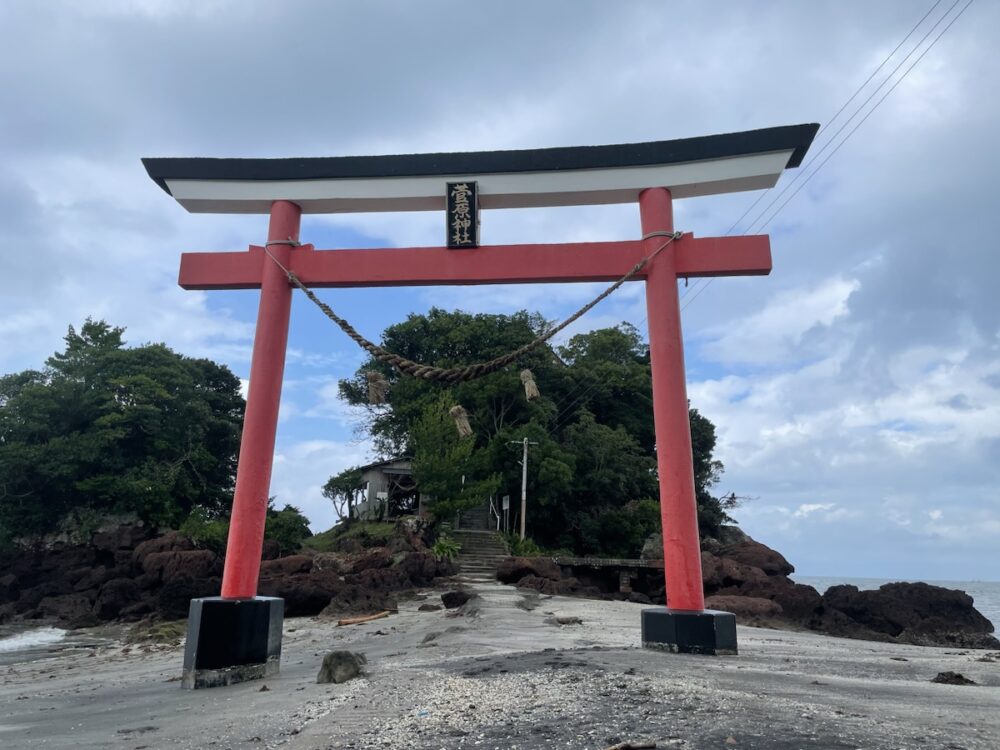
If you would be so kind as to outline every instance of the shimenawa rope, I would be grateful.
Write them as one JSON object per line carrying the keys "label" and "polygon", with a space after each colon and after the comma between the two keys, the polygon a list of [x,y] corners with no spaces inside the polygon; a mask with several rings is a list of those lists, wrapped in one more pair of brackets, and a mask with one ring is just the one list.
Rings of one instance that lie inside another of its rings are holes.
{"label": "shimenawa rope", "polygon": [[[290,282],[304,293],[328,318],[339,326],[342,331],[377,361],[387,364],[405,375],[422,379],[451,383],[465,382],[490,374],[512,363],[540,346],[581,317],[641,271],[645,266],[674,241],[681,237],[681,232],[654,231],[642,237],[667,236],[669,239],[634,265],[627,273],[607,287],[603,292],[553,328],[541,334],[530,342],[512,351],[485,362],[481,362],[460,367],[444,368],[419,363],[389,351],[363,337],[350,323],[339,316],[299,279],[296,274],[282,264],[265,245],[264,251],[285,274]],[[273,241],[266,244],[294,244],[293,240]]]}

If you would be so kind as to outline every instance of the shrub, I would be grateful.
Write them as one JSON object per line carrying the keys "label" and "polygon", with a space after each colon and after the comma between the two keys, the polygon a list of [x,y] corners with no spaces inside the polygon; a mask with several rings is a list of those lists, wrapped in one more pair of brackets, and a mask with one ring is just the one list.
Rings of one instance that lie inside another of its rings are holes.
{"label": "shrub", "polygon": [[447,559],[452,560],[457,556],[461,549],[461,545],[446,533],[442,533],[438,537],[431,550],[437,559]]}

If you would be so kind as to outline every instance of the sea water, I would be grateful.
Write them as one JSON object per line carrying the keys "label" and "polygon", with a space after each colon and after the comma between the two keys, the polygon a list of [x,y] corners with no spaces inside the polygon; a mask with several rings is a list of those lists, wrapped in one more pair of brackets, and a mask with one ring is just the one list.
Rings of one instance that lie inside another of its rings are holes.
{"label": "sea water", "polygon": [[[992,622],[996,631],[1000,631],[1000,582],[988,581],[923,581],[926,583],[950,589],[962,590],[973,598],[975,608]],[[822,594],[828,588],[835,585],[846,584],[853,585],[862,590],[874,590],[887,583],[900,581],[900,579],[804,576],[793,575],[792,579],[796,582],[813,586]]]}

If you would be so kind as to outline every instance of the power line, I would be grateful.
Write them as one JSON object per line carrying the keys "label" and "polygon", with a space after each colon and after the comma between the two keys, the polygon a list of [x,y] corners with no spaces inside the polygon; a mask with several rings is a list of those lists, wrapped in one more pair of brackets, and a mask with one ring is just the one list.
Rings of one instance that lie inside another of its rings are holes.
{"label": "power line", "polygon": [[[756,231],[763,231],[801,190],[820,170],[874,112],[971,5],[975,0],[969,0],[948,23],[865,115],[847,134],[830,153],[806,178],[796,189],[770,216]],[[957,0],[921,39],[914,48],[876,89],[837,132],[833,137],[840,133],[854,118],[905,62],[962,0]],[[714,276],[701,286],[695,294],[682,305],[681,310],[686,309],[714,280]],[[750,226],[757,222],[781,197],[795,181],[794,179],[754,220]],[[820,153],[834,141],[830,140],[823,148]],[[797,175],[796,180],[805,173]],[[816,157],[808,163],[811,165]]]}

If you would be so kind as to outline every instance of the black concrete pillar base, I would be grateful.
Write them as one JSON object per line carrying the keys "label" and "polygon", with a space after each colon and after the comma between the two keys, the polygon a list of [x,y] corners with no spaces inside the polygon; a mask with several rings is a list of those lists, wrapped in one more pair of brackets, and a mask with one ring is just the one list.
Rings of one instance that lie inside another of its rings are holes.
{"label": "black concrete pillar base", "polygon": [[735,614],[713,610],[695,611],[673,610],[663,607],[643,609],[641,615],[642,646],[646,648],[654,648],[673,652],[715,655],[737,655],[737,636]]}
{"label": "black concrete pillar base", "polygon": [[192,689],[223,686],[266,677],[279,673],[284,604],[283,599],[272,597],[256,597],[252,599],[223,599],[219,597],[192,599],[190,607],[181,687]]}

